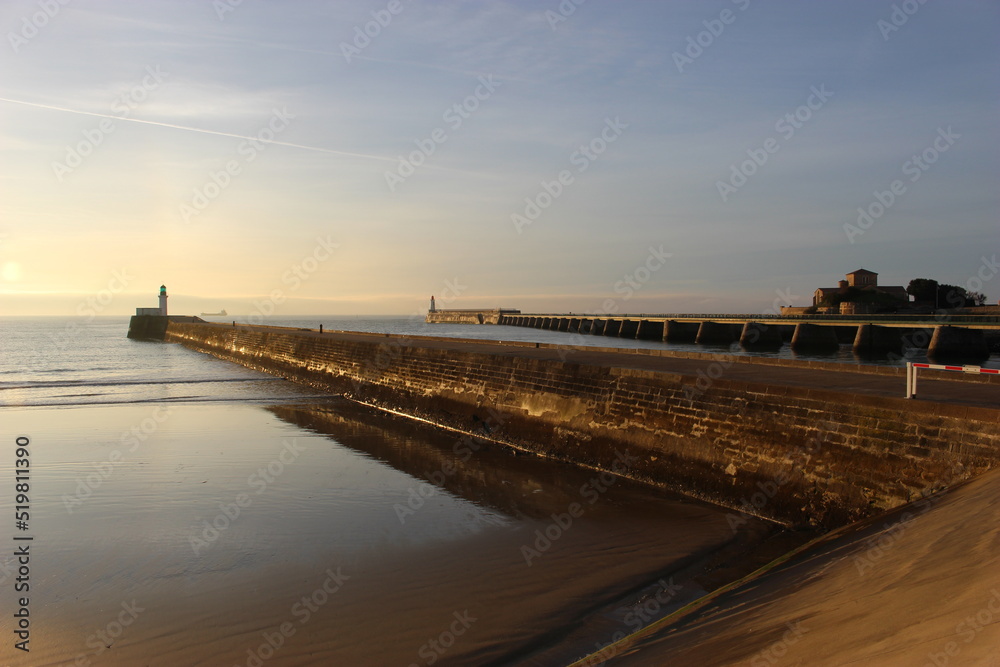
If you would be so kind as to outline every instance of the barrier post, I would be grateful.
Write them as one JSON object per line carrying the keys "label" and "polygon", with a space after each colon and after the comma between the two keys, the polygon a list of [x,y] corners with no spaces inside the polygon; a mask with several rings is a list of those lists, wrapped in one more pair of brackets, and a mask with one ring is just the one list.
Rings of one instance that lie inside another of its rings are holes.
{"label": "barrier post", "polygon": [[916,393],[916,381],[917,371],[912,362],[906,362],[906,383],[905,398],[910,399],[914,398]]}
{"label": "barrier post", "polygon": [[921,368],[926,369],[961,372],[968,374],[1000,374],[1000,369],[989,369],[978,366],[968,365],[964,366],[906,362],[906,387],[905,398],[915,398],[917,391],[917,384],[918,372]]}

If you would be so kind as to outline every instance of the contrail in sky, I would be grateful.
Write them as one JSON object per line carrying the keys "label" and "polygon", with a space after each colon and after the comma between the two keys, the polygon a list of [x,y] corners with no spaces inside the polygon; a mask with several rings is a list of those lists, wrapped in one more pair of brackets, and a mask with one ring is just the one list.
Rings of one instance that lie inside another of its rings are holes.
{"label": "contrail in sky", "polygon": [[162,122],[145,120],[109,114],[77,110],[68,108],[0,97],[0,101],[45,109],[77,114],[170,128],[205,134],[250,140],[258,142],[302,149],[338,155],[396,163],[399,159],[380,156],[342,151],[275,140],[266,140],[255,137]]}

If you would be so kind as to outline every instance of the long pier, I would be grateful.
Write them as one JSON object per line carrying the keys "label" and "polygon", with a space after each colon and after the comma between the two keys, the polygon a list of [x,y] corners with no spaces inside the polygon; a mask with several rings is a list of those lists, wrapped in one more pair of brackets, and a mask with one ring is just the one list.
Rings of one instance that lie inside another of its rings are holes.
{"label": "long pier", "polygon": [[[667,487],[717,504],[788,523],[833,526],[907,503],[931,482],[946,486],[996,467],[1000,461],[1000,377],[929,371],[917,398],[904,398],[904,369],[665,350],[623,349],[325,331],[181,321],[167,318],[162,339],[365,403],[440,424],[474,437]],[[616,460],[628,456],[627,470]]]}
{"label": "long pier", "polygon": [[[856,351],[863,353],[901,352],[905,347],[927,348],[929,354],[940,356],[989,357],[988,333],[1000,333],[1000,316],[955,314],[939,315],[797,315],[793,316],[750,314],[633,314],[609,315],[537,313],[525,314],[495,309],[488,311],[438,311],[428,315],[427,322],[480,323],[526,327],[577,334],[659,341],[671,343],[697,343],[713,345],[728,345],[737,342],[747,348],[778,348],[785,344],[798,351],[818,351],[837,348],[840,344],[851,344]],[[469,315],[477,312],[484,313],[483,317]]]}

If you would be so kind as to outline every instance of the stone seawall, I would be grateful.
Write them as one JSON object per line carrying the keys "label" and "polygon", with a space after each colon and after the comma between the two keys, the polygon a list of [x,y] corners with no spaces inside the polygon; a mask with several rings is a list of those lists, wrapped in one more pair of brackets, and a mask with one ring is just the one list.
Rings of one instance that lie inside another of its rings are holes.
{"label": "stone seawall", "polygon": [[716,379],[609,365],[573,363],[573,350],[565,349],[565,360],[533,358],[525,346],[461,345],[394,336],[332,332],[324,334],[290,329],[170,322],[164,339],[321,389],[470,432],[540,454],[619,473],[752,514],[794,524],[839,525],[912,500],[926,490],[948,486],[1000,465],[1000,410],[749,382]]}
{"label": "stone seawall", "polygon": [[488,309],[484,310],[470,309],[466,310],[454,309],[452,310],[441,310],[429,311],[425,319],[427,323],[474,324],[498,324],[502,316],[519,314],[520,311],[512,309]]}
{"label": "stone seawall", "polygon": [[200,317],[190,316],[137,315],[136,315],[131,317],[127,337],[136,340],[164,340],[169,322],[205,323]]}

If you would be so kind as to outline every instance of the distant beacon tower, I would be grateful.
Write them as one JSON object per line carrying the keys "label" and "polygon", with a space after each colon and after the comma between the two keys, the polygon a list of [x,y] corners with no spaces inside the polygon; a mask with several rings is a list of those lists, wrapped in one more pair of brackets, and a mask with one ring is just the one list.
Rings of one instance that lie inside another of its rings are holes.
{"label": "distant beacon tower", "polygon": [[430,299],[430,308],[429,312],[434,313],[432,312],[436,312],[435,299],[433,295],[432,295]]}
{"label": "distant beacon tower", "polygon": [[159,310],[161,316],[167,316],[167,300],[168,296],[167,294],[165,285],[161,285],[159,293]]}

